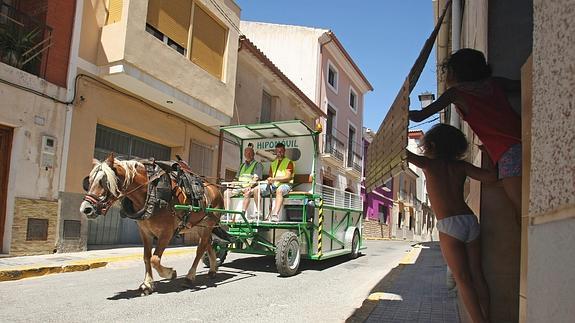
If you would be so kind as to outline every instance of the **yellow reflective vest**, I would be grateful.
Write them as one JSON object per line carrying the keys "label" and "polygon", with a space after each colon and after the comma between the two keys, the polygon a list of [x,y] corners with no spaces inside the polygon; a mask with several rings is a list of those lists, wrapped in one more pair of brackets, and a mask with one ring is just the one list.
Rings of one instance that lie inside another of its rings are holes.
{"label": "yellow reflective vest", "polygon": [[243,187],[247,187],[251,186],[251,182],[253,181],[253,174],[257,161],[253,160],[249,166],[247,168],[245,162],[241,165],[238,178],[239,181],[245,183],[245,184],[240,185]]}
{"label": "yellow reflective vest", "polygon": [[[291,161],[289,158],[284,157],[280,163],[277,159],[273,161],[271,165],[272,177],[283,177],[288,173],[286,173],[288,166]],[[293,180],[295,172],[295,163],[292,171],[291,178],[289,182],[291,184],[293,184]],[[276,181],[272,184],[276,187],[283,183]]]}

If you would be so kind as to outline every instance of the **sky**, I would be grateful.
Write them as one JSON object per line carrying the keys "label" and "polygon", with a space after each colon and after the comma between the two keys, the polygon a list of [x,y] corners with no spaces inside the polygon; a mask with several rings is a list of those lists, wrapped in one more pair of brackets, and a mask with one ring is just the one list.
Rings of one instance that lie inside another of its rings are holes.
{"label": "sky", "polygon": [[[242,10],[241,15],[242,20],[306,26],[332,30],[374,88],[374,91],[366,93],[364,100],[364,126],[377,131],[423,45],[433,30],[433,15],[432,0],[359,0],[353,1],[331,0],[235,0]],[[434,48],[428,62],[418,82],[411,95],[411,109],[420,109],[420,104],[417,95],[427,91],[436,93],[435,62],[435,50]],[[427,130],[433,123],[429,123],[419,127],[410,124],[410,128]]]}

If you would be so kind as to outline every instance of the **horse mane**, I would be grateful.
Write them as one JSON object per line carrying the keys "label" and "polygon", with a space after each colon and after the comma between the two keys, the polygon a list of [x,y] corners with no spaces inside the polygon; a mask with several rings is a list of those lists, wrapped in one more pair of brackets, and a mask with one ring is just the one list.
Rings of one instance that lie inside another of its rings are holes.
{"label": "horse mane", "polygon": [[[104,161],[100,163],[94,167],[90,174],[90,178],[92,179],[92,183],[99,182],[105,174],[107,178],[107,188],[110,193],[116,197],[120,195],[120,191],[117,184],[118,178],[116,174],[112,168]],[[126,175],[124,181],[123,186],[128,187],[132,183],[133,179],[137,173],[137,166],[144,166],[140,162],[133,160],[122,160],[114,159],[114,164],[124,169]]]}

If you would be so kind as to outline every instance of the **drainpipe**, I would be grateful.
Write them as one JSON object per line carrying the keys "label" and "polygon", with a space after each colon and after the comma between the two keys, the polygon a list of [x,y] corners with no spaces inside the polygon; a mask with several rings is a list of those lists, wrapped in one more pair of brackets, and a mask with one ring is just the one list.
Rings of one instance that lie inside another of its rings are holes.
{"label": "drainpipe", "polygon": [[[436,42],[436,56],[437,66],[443,63],[448,55],[449,37],[449,24],[450,15],[446,15],[443,21],[438,34]],[[435,24],[440,17],[439,16],[447,1],[445,0],[433,0],[434,4],[434,10]],[[437,83],[437,92],[438,98],[446,89],[445,80],[443,74],[442,78],[438,78]],[[446,108],[440,113],[441,121],[445,123],[449,123],[448,117],[450,108]],[[440,71],[437,68],[438,76]]]}
{"label": "drainpipe", "polygon": [[[76,80],[78,60],[83,8],[84,0],[76,0],[74,23],[70,46],[69,65],[68,64],[67,81],[66,102],[70,102],[73,99],[76,84]],[[73,103],[66,106],[66,112],[64,134],[64,139],[62,145],[61,167],[59,179],[59,191],[64,193],[65,189],[68,157],[69,151],[70,136],[73,112]]]}
{"label": "drainpipe", "polygon": [[[452,43],[452,54],[461,48],[460,41],[461,43],[461,22],[462,18],[461,5],[461,0],[452,0],[452,12],[451,29],[452,35],[451,39]],[[453,104],[449,107],[450,111],[450,118],[449,123],[456,128],[460,128],[461,124],[459,116],[455,110],[455,106]]]}
{"label": "drainpipe", "polygon": [[[73,100],[76,89],[76,81],[79,47],[82,22],[83,4],[84,0],[77,0],[75,4],[75,10],[73,30],[70,44],[69,61],[66,85],[66,102],[72,102],[65,106],[66,112],[65,116],[64,135],[62,145],[58,190],[60,196],[65,190],[69,149],[73,112]],[[58,196],[58,212],[56,230],[56,250],[60,252],[63,234],[62,218],[63,214],[62,197]]]}

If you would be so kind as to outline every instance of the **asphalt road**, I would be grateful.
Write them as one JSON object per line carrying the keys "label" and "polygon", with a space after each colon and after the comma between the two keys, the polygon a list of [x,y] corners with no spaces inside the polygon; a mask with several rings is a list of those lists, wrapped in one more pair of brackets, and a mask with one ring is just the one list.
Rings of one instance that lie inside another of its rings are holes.
{"label": "asphalt road", "polygon": [[207,278],[207,269],[200,264],[196,283],[190,287],[184,279],[193,259],[188,256],[166,256],[163,260],[164,265],[174,267],[178,272],[177,279],[156,281],[156,292],[148,296],[141,296],[137,289],[144,277],[143,261],[130,261],[111,263],[107,267],[83,272],[66,273],[0,283],[0,322],[149,322],[159,320],[166,322],[344,322],[369,294],[370,290],[399,262],[410,249],[409,243],[393,241],[367,241],[362,256],[352,261],[344,257],[320,261],[303,261],[298,275],[286,278],[279,277],[276,271],[273,257],[230,254],[214,279]]}

